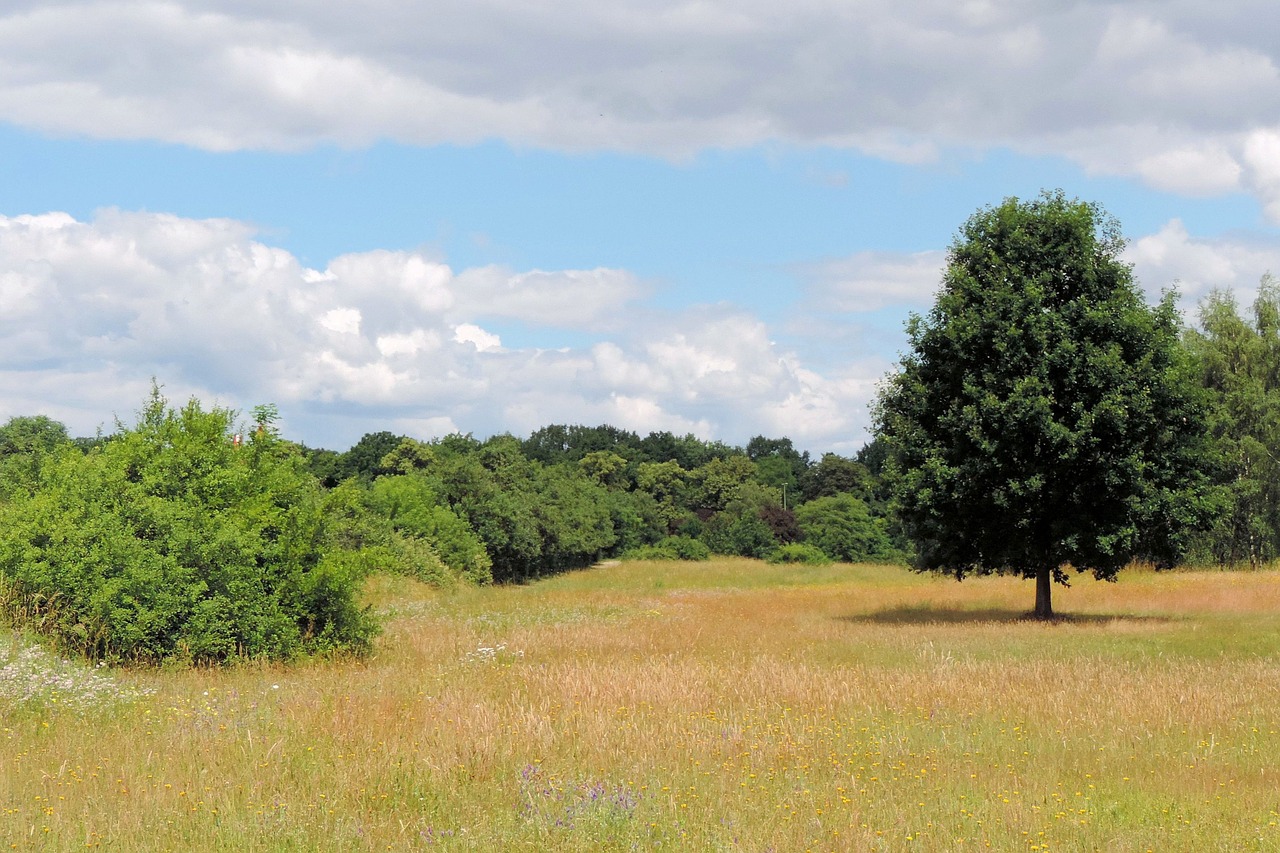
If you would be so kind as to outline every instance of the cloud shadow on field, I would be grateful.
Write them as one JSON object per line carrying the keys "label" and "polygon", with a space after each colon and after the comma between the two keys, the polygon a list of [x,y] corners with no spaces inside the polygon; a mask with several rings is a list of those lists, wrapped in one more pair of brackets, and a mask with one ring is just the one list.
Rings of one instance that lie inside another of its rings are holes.
{"label": "cloud shadow on field", "polygon": [[[840,621],[858,624],[899,625],[957,624],[987,624],[1040,623],[1030,611],[1010,608],[964,608],[924,604],[899,606],[862,614],[835,617]],[[1112,623],[1133,624],[1152,624],[1172,621],[1165,617],[1117,613],[1067,613],[1059,613],[1047,623],[1054,625],[1103,625]]]}

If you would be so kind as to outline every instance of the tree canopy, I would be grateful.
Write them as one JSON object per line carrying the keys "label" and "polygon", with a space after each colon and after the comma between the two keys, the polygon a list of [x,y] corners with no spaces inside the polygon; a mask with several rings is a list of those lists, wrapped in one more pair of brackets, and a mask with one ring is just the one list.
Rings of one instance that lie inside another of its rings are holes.
{"label": "tree canopy", "polygon": [[1232,294],[1216,290],[1201,305],[1199,330],[1188,331],[1187,344],[1197,366],[1199,382],[1210,393],[1212,401],[1210,424],[1213,446],[1209,459],[1221,486],[1211,528],[1198,538],[1195,557],[1223,564],[1248,564],[1255,568],[1280,556],[1280,361],[1280,282],[1267,275],[1262,281],[1249,318],[1242,317]]}
{"label": "tree canopy", "polygon": [[1124,243],[1117,223],[1098,206],[1056,193],[979,210],[964,224],[949,251],[941,288],[932,311],[907,322],[910,350],[881,389],[875,412],[876,429],[888,448],[896,509],[917,550],[918,566],[963,577],[970,573],[1013,573],[1037,580],[1035,616],[1052,617],[1051,580],[1066,584],[1068,566],[1109,580],[1137,554],[1172,559],[1202,508],[1206,480],[1200,469],[1204,413],[1192,383],[1172,294],[1149,307],[1120,256]]}

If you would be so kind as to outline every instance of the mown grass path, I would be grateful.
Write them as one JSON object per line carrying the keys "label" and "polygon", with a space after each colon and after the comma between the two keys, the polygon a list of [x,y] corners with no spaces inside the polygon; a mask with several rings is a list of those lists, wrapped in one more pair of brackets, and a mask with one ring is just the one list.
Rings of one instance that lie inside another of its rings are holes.
{"label": "mown grass path", "polygon": [[[167,672],[91,672],[48,660],[61,682],[18,675],[37,656],[0,643],[0,842],[14,850],[229,850],[1024,850],[1187,851],[1280,849],[1280,574],[1130,572],[1114,585],[1083,579],[1055,597],[1065,618],[1049,625],[1024,620],[1030,585],[1005,579],[943,580],[884,566],[793,568],[727,559],[705,564],[622,563],[523,586],[438,593],[403,579],[377,579],[367,593],[389,625],[370,661]],[[94,694],[91,702],[73,700],[78,682]]]}

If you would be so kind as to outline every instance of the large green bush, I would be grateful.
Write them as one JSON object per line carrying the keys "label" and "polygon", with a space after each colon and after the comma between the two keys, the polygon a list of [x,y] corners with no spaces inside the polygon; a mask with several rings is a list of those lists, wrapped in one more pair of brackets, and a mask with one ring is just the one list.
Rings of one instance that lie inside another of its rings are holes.
{"label": "large green bush", "polygon": [[[493,579],[500,582],[519,581],[591,564],[613,551],[619,540],[614,510],[619,506],[613,492],[590,477],[577,465],[546,466],[523,457],[520,442],[505,434],[480,443],[465,436],[450,436],[433,446],[433,459],[421,473],[454,513],[465,520],[483,544],[492,562]],[[623,528],[643,520],[637,513],[623,512],[617,522]]]}
{"label": "large green bush", "polygon": [[806,543],[789,543],[780,546],[766,556],[766,562],[773,564],[791,564],[824,565],[830,564],[832,560],[826,553],[816,546]]}
{"label": "large green bush", "polygon": [[491,561],[481,540],[466,522],[438,499],[430,483],[425,477],[416,474],[381,477],[373,483],[366,498],[367,507],[389,521],[396,533],[416,539],[421,547],[427,547],[436,554],[452,575],[476,583],[486,583],[492,580]]}
{"label": "large green bush", "polygon": [[763,558],[777,546],[771,527],[754,511],[748,510],[736,512],[726,511],[717,513],[702,524],[699,538],[716,554]]}
{"label": "large green bush", "polygon": [[710,559],[711,551],[706,545],[697,540],[682,536],[670,536],[656,543],[644,545],[624,552],[622,556],[630,560],[666,560],[705,561]]}
{"label": "large green bush", "polygon": [[65,648],[107,660],[218,662],[241,656],[282,659],[304,652],[366,649],[377,627],[356,600],[363,573],[351,560],[322,557],[323,521],[319,488],[297,451],[264,424],[243,444],[231,440],[233,413],[222,409],[204,411],[196,400],[176,411],[155,391],[134,426],[86,454],[67,448],[44,459],[32,490],[19,492],[0,508],[0,596],[10,620],[51,637]]}
{"label": "large green bush", "polygon": [[901,559],[888,534],[886,521],[871,515],[864,502],[848,493],[816,499],[798,507],[795,512],[805,543],[817,547],[833,559],[848,562]]}

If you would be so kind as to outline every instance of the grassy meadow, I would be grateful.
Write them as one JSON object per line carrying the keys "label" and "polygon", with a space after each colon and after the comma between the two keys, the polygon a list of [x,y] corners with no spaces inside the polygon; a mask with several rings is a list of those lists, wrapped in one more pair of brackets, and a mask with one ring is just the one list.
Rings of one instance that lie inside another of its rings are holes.
{"label": "grassy meadow", "polygon": [[1005,579],[947,580],[883,566],[786,567],[735,559],[693,564],[624,562],[521,586],[438,592],[402,578],[377,578],[366,591],[388,626],[369,660],[171,671],[97,670],[58,660],[18,637],[0,638],[0,847],[21,850],[747,850],[908,850],[1197,851],[1280,850],[1280,573],[1124,572],[1116,585],[1083,578],[1054,596],[1063,620],[1047,625],[1021,619],[1035,597],[1031,583]]}

